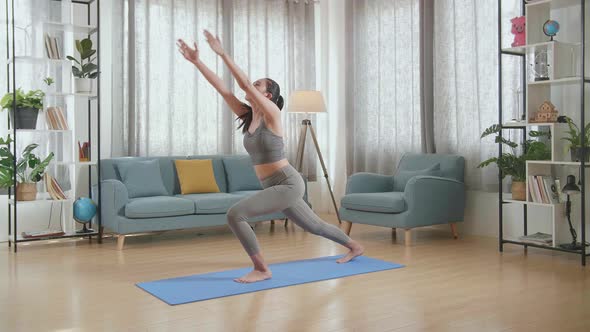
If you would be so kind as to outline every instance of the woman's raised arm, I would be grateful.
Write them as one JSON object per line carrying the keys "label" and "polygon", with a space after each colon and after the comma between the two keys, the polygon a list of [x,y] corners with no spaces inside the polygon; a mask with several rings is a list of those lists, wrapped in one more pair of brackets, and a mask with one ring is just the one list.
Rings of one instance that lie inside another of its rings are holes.
{"label": "woman's raised arm", "polygon": [[216,53],[221,57],[230,70],[236,81],[241,89],[252,97],[252,101],[259,110],[273,119],[280,119],[280,109],[268,98],[261,93],[252,83],[244,72],[236,65],[231,57],[227,54],[225,52],[218,37],[214,37],[209,31],[205,30],[204,33],[211,48]]}
{"label": "woman's raised arm", "polygon": [[225,85],[222,79],[207,67],[199,58],[199,51],[196,43],[194,43],[194,49],[190,48],[181,38],[176,42],[180,52],[184,57],[185,59],[194,64],[207,80],[218,92],[224,99],[231,109],[238,117],[249,111],[244,106],[244,105]]}

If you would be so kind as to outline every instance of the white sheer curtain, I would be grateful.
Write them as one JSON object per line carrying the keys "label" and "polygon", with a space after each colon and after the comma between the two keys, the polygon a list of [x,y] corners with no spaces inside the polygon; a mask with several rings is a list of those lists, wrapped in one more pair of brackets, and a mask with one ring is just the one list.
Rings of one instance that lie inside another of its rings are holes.
{"label": "white sheer curtain", "polygon": [[[230,141],[231,134],[227,128],[221,99],[194,67],[177,52],[175,42],[179,37],[189,41],[198,40],[201,51],[200,57],[215,72],[222,76],[222,64],[214,53],[210,51],[201,38],[203,29],[208,29],[224,38],[222,26],[222,0],[180,1],[129,0],[122,4],[122,34],[117,37],[120,48],[115,46],[113,50],[119,50],[121,59],[119,87],[114,86],[113,135],[113,147],[122,147],[119,151],[113,150],[113,155],[180,155],[217,153],[221,151],[228,152],[223,144]],[[120,87],[123,93],[117,92]]]}
{"label": "white sheer curtain", "polygon": [[[176,51],[175,42],[177,38],[199,42],[202,60],[228,84],[242,101],[244,96],[221,61],[209,48],[201,34],[204,28],[219,36],[237,64],[254,80],[266,76],[278,82],[286,104],[290,92],[296,89],[315,89],[314,4],[281,0],[190,0],[182,1],[128,0],[119,4],[121,32],[115,39],[114,49],[119,51],[123,63],[114,69],[121,79],[113,85],[113,148],[120,146],[121,150],[113,150],[113,155],[168,155],[244,153],[241,133],[235,130],[238,124],[233,115],[216,92],[190,63],[186,62]],[[286,130],[287,155],[294,160],[300,117],[284,112],[283,119]]]}
{"label": "white sheer curtain", "polygon": [[364,171],[392,174],[402,154],[406,152],[421,152],[421,139],[420,52],[420,39],[419,0],[359,0],[352,3],[352,16],[353,32],[352,37],[353,71],[352,86],[348,86],[348,92],[352,95],[347,116],[348,126],[347,147],[348,173]]}
{"label": "white sheer curtain", "polygon": [[[498,0],[435,0],[434,33],[434,128],[437,153],[455,153],[466,157],[466,182],[470,189],[486,189],[497,190],[497,170],[491,167],[482,170],[475,168],[481,161],[497,154],[497,145],[490,139],[480,140],[481,133],[488,127],[498,122],[498,44],[498,21],[497,12]],[[504,122],[517,117],[518,105],[516,91],[519,87],[521,78],[519,59],[505,56],[503,67]],[[520,0],[503,1],[503,38],[503,47],[509,47],[510,39],[510,26],[509,19],[520,14]]]}

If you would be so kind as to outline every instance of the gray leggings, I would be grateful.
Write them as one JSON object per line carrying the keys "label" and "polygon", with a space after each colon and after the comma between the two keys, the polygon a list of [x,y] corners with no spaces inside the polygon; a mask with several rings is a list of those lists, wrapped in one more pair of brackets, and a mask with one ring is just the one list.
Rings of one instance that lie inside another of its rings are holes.
{"label": "gray leggings", "polygon": [[249,218],[282,211],[290,220],[308,232],[330,239],[342,245],[348,244],[352,240],[341,230],[337,227],[327,223],[318,217],[303,199],[305,184],[301,176],[293,166],[289,165],[278,170],[270,176],[261,181],[264,190],[241,200],[230,208],[227,213],[228,224],[239,240],[250,257],[259,253],[258,241],[248,222]]}

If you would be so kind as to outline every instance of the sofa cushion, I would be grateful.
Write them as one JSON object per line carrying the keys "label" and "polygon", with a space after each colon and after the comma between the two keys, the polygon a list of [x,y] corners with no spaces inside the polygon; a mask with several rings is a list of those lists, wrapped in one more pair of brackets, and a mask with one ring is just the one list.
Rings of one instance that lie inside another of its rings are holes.
{"label": "sofa cushion", "polygon": [[405,191],[406,184],[408,183],[410,179],[416,176],[440,176],[440,165],[441,164],[437,163],[426,169],[418,170],[398,170],[394,177],[393,190],[397,192],[401,192]]}
{"label": "sofa cushion", "polygon": [[262,188],[261,184],[256,174],[250,157],[246,155],[247,156],[237,156],[225,157],[223,160],[224,165],[228,182],[228,191],[231,192],[253,190],[261,190]]}
{"label": "sofa cushion", "polygon": [[345,195],[342,199],[341,204],[344,208],[353,210],[384,213],[399,213],[404,212],[407,208],[403,192],[382,192],[380,193],[354,193]]}
{"label": "sofa cushion", "polygon": [[216,193],[220,192],[219,188],[216,182],[213,169],[212,160],[208,159],[203,160],[175,160],[176,167],[181,190],[181,194],[186,195],[186,194],[207,193]]}
{"label": "sofa cushion", "polygon": [[195,206],[196,214],[222,214],[226,213],[229,208],[240,200],[244,198],[244,196],[225,193],[205,193],[201,194],[179,195],[176,196],[184,199],[193,201]]}
{"label": "sofa cushion", "polygon": [[125,207],[125,215],[129,218],[146,218],[167,217],[187,215],[195,214],[195,206],[193,201],[177,197],[163,196],[155,196],[153,197],[145,197],[132,199]]}
{"label": "sofa cushion", "polygon": [[[228,192],[225,168],[223,162],[224,156],[220,155],[201,155],[199,156],[189,156],[188,159],[191,160],[201,160],[208,159],[212,160],[213,169],[216,182],[221,192]],[[182,159],[181,157],[177,159]]]}
{"label": "sofa cushion", "polygon": [[123,163],[117,165],[122,182],[124,183],[128,191],[129,198],[145,197],[152,196],[160,196],[169,195],[163,183],[158,160],[136,160]]}

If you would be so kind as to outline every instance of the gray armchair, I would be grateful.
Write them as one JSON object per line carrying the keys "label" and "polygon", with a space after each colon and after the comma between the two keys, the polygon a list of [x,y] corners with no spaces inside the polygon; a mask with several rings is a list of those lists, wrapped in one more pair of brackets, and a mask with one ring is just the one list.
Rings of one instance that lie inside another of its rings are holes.
{"label": "gray armchair", "polygon": [[457,238],[455,223],[463,221],[465,202],[464,169],[465,160],[462,156],[434,154],[405,154],[400,161],[395,175],[389,176],[370,173],[356,173],[349,177],[345,195],[342,199],[339,211],[342,220],[347,222],[345,231],[349,234],[353,223],[367,224],[386,227],[394,229],[402,227],[405,231],[406,246],[411,244],[411,229],[418,227],[449,223],[454,237]]}

